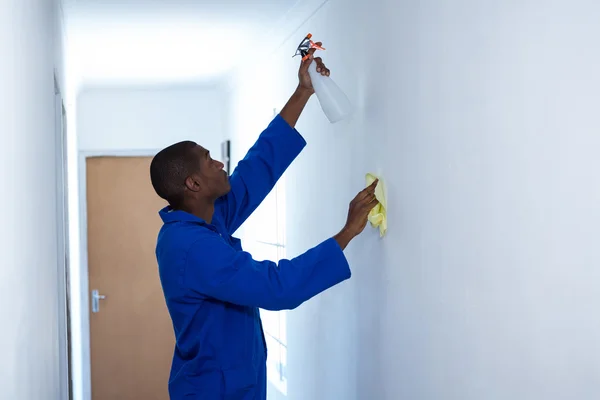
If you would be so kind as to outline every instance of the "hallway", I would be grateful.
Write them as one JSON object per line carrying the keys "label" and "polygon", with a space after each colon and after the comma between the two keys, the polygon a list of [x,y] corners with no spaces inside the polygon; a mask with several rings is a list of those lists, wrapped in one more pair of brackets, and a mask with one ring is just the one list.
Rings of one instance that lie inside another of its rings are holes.
{"label": "hallway", "polygon": [[[158,222],[158,209],[102,226],[102,213],[126,191],[105,197],[92,190],[102,177],[88,167],[93,160],[142,159],[179,140],[196,140],[233,169],[296,88],[299,59],[291,56],[308,31],[326,50],[318,52],[355,108],[350,118],[331,125],[314,95],[296,126],[308,145],[253,216],[235,234],[254,258],[274,261],[298,256],[339,231],[347,218],[348,204],[371,172],[383,177],[387,191],[388,231],[384,238],[370,225],[345,251],[353,277],[290,311],[261,312],[269,349],[269,400],[394,400],[597,399],[600,395],[599,245],[600,225],[599,145],[600,55],[594,50],[600,33],[600,4],[585,0],[564,1],[486,2],[471,0],[414,2],[382,0],[193,1],[3,0],[0,4],[0,131],[4,140],[0,150],[1,206],[9,218],[0,241],[0,318],[4,321],[0,335],[0,400],[93,400],[94,362],[91,355],[100,318],[118,308],[126,316],[145,315],[158,296],[153,234],[129,237],[144,256],[124,286],[142,283],[127,301],[110,302],[119,296],[95,281],[111,246],[127,255],[124,226],[139,221]],[[103,355],[118,366],[120,350]],[[137,362],[152,362],[153,353],[151,348]],[[107,329],[106,343],[121,341]],[[137,176],[146,184],[145,168]]]}

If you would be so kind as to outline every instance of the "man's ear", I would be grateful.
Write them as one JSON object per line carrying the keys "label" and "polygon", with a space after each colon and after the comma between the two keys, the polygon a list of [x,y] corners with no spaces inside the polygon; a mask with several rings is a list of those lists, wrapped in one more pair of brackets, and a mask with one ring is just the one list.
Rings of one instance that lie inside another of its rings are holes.
{"label": "man's ear", "polygon": [[193,192],[197,192],[200,191],[200,187],[199,180],[195,175],[192,175],[187,177],[185,181],[185,185],[187,189]]}

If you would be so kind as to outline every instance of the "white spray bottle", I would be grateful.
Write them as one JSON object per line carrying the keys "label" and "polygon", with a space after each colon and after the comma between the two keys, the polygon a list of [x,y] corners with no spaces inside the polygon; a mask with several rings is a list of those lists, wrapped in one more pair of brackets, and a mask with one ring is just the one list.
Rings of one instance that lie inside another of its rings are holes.
{"label": "white spray bottle", "polygon": [[[316,71],[317,66],[317,62],[312,62],[308,70],[314,90],[323,111],[330,123],[336,123],[348,117],[352,112],[352,105],[348,98],[345,94],[329,76],[325,76]],[[302,55],[304,60],[308,58],[308,50],[311,48],[326,50],[314,43],[311,39],[312,35],[309,33],[300,44],[297,49],[296,55]]]}

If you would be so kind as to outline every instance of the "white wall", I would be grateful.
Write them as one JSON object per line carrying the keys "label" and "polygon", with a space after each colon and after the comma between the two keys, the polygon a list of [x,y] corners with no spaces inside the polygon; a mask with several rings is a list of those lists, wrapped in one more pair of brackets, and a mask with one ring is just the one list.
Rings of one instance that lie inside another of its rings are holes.
{"label": "white wall", "polygon": [[55,43],[54,46],[54,64],[57,71],[57,80],[62,92],[66,92],[67,83],[66,72],[66,63],[65,56],[66,40],[65,18],[62,0],[55,0],[56,6],[54,13],[53,25]]}
{"label": "white wall", "polygon": [[288,399],[594,399],[600,395],[600,321],[598,317],[600,270],[600,187],[595,176],[600,168],[597,106],[600,102],[600,54],[596,53],[600,4],[591,1],[509,2],[482,2],[477,0],[406,2],[383,0],[372,2],[331,0],[271,56],[244,68],[232,96],[231,135],[237,162],[269,118],[272,107],[281,107],[295,88],[298,58],[290,58],[299,42],[308,31],[328,49],[322,54],[335,79],[358,107],[352,120],[330,126],[313,98],[298,125],[309,145],[287,174],[288,187],[288,256],[295,256],[338,231],[345,221],[348,202],[364,185],[364,173],[371,171],[382,173],[388,188],[389,234],[382,241],[371,227],[347,249],[354,278],[289,313]]}
{"label": "white wall", "polygon": [[202,88],[184,87],[159,89],[147,88],[125,88],[89,89],[82,92],[78,98],[77,117],[79,149],[86,151],[113,150],[157,150],[181,140],[193,140],[208,148],[218,156],[220,152],[220,146],[223,136],[223,113],[224,101],[222,91],[217,88]]}
{"label": "white wall", "polygon": [[53,70],[57,67],[58,75],[62,75],[61,49],[57,47],[60,40],[55,1],[14,1],[2,2],[0,14],[0,74],[2,81],[0,92],[0,129],[2,140],[0,148],[0,183],[2,190],[0,205],[5,214],[0,242],[1,265],[0,270],[0,318],[2,325],[0,332],[0,399],[61,399],[59,343],[59,301],[64,298],[64,293],[59,292],[59,273],[57,251],[56,181],[57,173]]}

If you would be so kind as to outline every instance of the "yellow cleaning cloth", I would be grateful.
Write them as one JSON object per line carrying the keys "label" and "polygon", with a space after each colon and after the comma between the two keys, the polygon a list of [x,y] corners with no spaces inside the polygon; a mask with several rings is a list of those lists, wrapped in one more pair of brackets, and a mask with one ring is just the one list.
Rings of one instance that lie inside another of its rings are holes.
{"label": "yellow cleaning cloth", "polygon": [[[379,227],[380,233],[380,237],[384,236],[387,230],[387,222],[386,215],[387,207],[385,195],[384,184],[381,178],[379,178],[379,181],[376,187],[375,192],[375,196],[379,203],[370,211],[368,218],[372,226],[376,228]],[[374,182],[378,177],[371,173],[366,173],[366,186],[368,186]]]}

